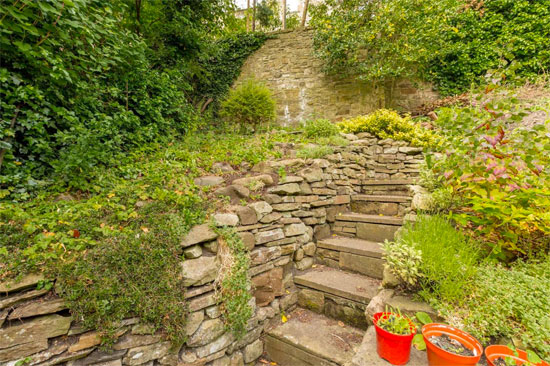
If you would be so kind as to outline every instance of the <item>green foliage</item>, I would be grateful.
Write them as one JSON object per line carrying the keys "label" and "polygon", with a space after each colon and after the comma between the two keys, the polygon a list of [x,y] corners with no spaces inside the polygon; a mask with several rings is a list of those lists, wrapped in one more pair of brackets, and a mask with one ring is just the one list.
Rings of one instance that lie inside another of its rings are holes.
{"label": "green foliage", "polygon": [[[471,288],[477,269],[477,264],[480,259],[480,253],[476,243],[458,231],[444,218],[437,216],[420,216],[416,223],[407,223],[404,227],[397,240],[399,244],[385,244],[387,262],[390,269],[402,279],[413,279],[409,283],[417,283],[421,290],[420,295],[427,300],[438,299],[449,302],[462,303],[464,294]],[[409,254],[404,247],[415,248]],[[392,248],[397,248],[395,259]],[[422,257],[418,261],[418,253]],[[411,255],[408,259],[407,255]]]}
{"label": "green foliage", "polygon": [[447,138],[444,147],[446,154],[440,158],[427,160],[437,175],[442,177],[443,189],[452,194],[455,202],[451,208],[452,218],[477,237],[482,237],[493,249],[492,256],[503,260],[509,256],[525,255],[548,251],[550,246],[550,195],[548,191],[550,172],[550,131],[547,124],[538,124],[534,126],[526,126],[521,122],[526,114],[515,98],[493,92],[481,95],[476,105],[464,108],[444,108],[438,111],[439,118],[437,123]]}
{"label": "green foliage", "polygon": [[231,330],[234,335],[239,338],[246,334],[246,326],[253,313],[252,307],[250,305],[252,284],[248,272],[250,265],[250,259],[248,251],[239,235],[234,228],[228,227],[214,228],[223,240],[220,244],[219,252],[221,253],[222,268],[216,280],[217,288],[217,294],[223,318],[227,329]]}
{"label": "green foliage", "polygon": [[384,109],[380,109],[365,116],[360,116],[342,121],[338,125],[341,130],[346,133],[352,133],[367,132],[379,138],[384,139],[390,138],[390,139],[406,141],[410,143],[414,146],[429,147],[436,147],[441,144],[441,138],[430,130],[424,129],[413,121],[409,116],[402,117],[395,111]]}
{"label": "green foliage", "polygon": [[264,85],[252,79],[248,79],[242,84],[231,90],[228,96],[222,103],[222,107],[221,114],[226,120],[232,123],[241,125],[242,130],[250,128],[254,130],[263,125],[272,122],[275,118],[275,102],[269,89]]}
{"label": "green foliage", "polygon": [[465,4],[459,3],[460,8],[450,19],[451,31],[440,32],[437,50],[429,61],[428,78],[436,83],[443,94],[455,94],[466,90],[473,84],[478,84],[485,73],[489,70],[505,66],[504,72],[507,79],[532,80],[550,68],[550,50],[547,45],[550,34],[550,0],[533,1],[523,0],[486,0],[484,1],[470,1]]}
{"label": "green foliage", "polygon": [[378,2],[366,2],[359,0],[328,0],[323,5],[314,7],[311,24],[315,28],[314,43],[316,54],[324,60],[326,70],[331,73],[358,77],[360,80],[382,82],[401,77],[405,78],[417,75],[419,66],[425,64],[436,44],[431,44],[436,35],[449,28],[445,19],[445,15],[449,16],[455,9],[456,0],[440,0],[436,1],[424,0],[395,0]]}
{"label": "green foliage", "polygon": [[264,29],[273,31],[281,26],[280,12],[279,7],[279,2],[276,0],[264,0],[257,3],[256,9],[256,18],[259,23],[260,27]]}
{"label": "green foliage", "polygon": [[420,269],[422,262],[422,252],[418,249],[400,240],[392,242],[386,240],[383,245],[384,253],[385,265],[406,288],[413,289],[417,288],[419,280],[422,276]]}
{"label": "green foliage", "polygon": [[506,65],[508,78],[532,79],[550,67],[550,57],[547,45],[550,34],[550,1],[506,0],[465,1],[457,0],[394,0],[378,2],[366,2],[359,0],[328,0],[323,5],[315,7],[312,13],[312,25],[316,28],[314,42],[317,55],[324,60],[326,70],[334,74],[354,76],[361,80],[382,84],[401,78],[410,78],[434,81],[442,94],[453,94],[467,90],[471,84],[477,84],[488,70]]}
{"label": "green foliage", "polygon": [[379,327],[393,334],[402,335],[407,335],[412,333],[411,326],[412,322],[407,316],[403,315],[399,309],[387,308],[386,306],[385,314],[378,319],[377,324]]}
{"label": "green foliage", "polygon": [[499,266],[487,265],[480,268],[476,277],[475,287],[472,292],[465,296],[463,307],[457,307],[453,304],[444,305],[447,318],[465,327],[465,329],[482,342],[487,342],[492,338],[506,337],[520,342],[527,347],[535,348],[543,357],[550,357],[550,322],[548,316],[550,312],[550,258],[542,260],[532,260],[528,262],[519,261],[510,268]]}
{"label": "green foliage", "polygon": [[165,135],[187,132],[193,125],[192,112],[186,101],[184,90],[188,85],[181,70],[168,70],[152,69],[147,57],[147,46],[140,38],[121,26],[121,14],[97,0],[53,1],[49,2],[24,0],[0,5],[3,31],[0,36],[0,51],[4,58],[0,70],[0,95],[2,115],[0,122],[1,187],[24,198],[27,191],[45,184],[53,177],[56,183],[89,191],[90,172],[94,166],[117,163],[120,153]]}
{"label": "green foliage", "polygon": [[327,155],[334,153],[334,149],[330,146],[322,145],[314,145],[310,146],[306,146],[298,150],[296,156],[299,158],[309,159],[308,158],[314,159],[321,158]]}
{"label": "green foliage", "polygon": [[[190,206],[185,207],[155,202],[149,204],[139,211],[138,217],[120,232],[104,239],[93,251],[85,252],[76,260],[61,264],[57,276],[59,283],[59,293],[68,303],[73,315],[83,320],[83,326],[98,329],[105,342],[110,343],[115,335],[119,322],[128,317],[137,316],[144,322],[152,325],[155,330],[164,329],[174,344],[182,344],[185,339],[186,308],[181,304],[185,302],[183,282],[180,274],[181,268],[181,238],[200,213],[194,212]],[[107,231],[118,229],[102,227]]]}
{"label": "green foliage", "polygon": [[306,121],[304,128],[304,132],[305,136],[309,138],[320,137],[330,137],[338,134],[339,130],[336,124],[332,123],[329,119],[316,119],[314,120],[310,120]]}
{"label": "green foliage", "polygon": [[203,56],[201,63],[204,70],[196,79],[193,85],[196,103],[200,102],[204,102],[210,98],[214,100],[216,107],[218,102],[226,96],[232,84],[238,76],[244,62],[249,55],[260,48],[268,37],[263,33],[255,32],[257,33],[232,33],[223,37],[215,42],[212,47],[213,51]]}

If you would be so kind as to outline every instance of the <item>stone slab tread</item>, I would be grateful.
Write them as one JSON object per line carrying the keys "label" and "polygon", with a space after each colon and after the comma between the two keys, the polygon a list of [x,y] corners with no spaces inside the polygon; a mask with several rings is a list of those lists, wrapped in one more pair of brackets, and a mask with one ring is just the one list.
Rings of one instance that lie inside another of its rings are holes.
{"label": "stone slab tread", "polygon": [[266,354],[281,366],[338,365],[348,364],[361,344],[364,331],[348,326],[344,326],[337,321],[311,311],[299,308],[287,315],[288,321],[285,323],[281,323],[266,332]]}
{"label": "stone slab tread", "polygon": [[385,180],[378,180],[374,179],[376,180],[363,180],[362,183],[364,185],[374,186],[379,185],[410,185],[414,183],[412,179],[405,179]]}
{"label": "stone slab tread", "polygon": [[319,248],[321,248],[365,256],[377,258],[381,258],[383,253],[381,243],[355,238],[336,236],[329,238],[320,240],[317,244]]}
{"label": "stone slab tread", "polygon": [[408,196],[390,195],[371,195],[359,194],[357,195],[352,195],[351,197],[352,201],[359,201],[376,202],[403,203],[408,202],[412,200],[412,198]]}
{"label": "stone slab tread", "polygon": [[403,218],[398,217],[375,215],[363,214],[350,212],[335,216],[337,220],[344,221],[361,222],[377,224],[391,225],[395,225],[399,226],[403,224]]}
{"label": "stone slab tread", "polygon": [[361,303],[368,304],[372,298],[376,295],[381,284],[380,280],[358,274],[350,273],[345,271],[324,266],[318,266],[294,277],[294,281],[296,285],[306,287]]}

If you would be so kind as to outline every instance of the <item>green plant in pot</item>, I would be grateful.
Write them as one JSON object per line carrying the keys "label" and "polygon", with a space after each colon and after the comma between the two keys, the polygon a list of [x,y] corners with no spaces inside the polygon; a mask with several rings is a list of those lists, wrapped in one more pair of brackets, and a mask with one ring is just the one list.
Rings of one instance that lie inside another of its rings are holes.
{"label": "green plant in pot", "polygon": [[386,308],[386,312],[380,312],[373,315],[373,322],[376,330],[377,342],[377,351],[380,357],[395,365],[404,365],[409,361],[412,340],[416,333],[416,326],[410,318],[402,314],[399,309]]}

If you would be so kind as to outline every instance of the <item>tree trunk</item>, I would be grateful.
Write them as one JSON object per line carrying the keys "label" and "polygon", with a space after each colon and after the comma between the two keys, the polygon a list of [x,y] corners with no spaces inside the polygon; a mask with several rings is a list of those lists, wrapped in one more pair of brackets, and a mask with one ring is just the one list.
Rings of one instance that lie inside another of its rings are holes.
{"label": "tree trunk", "polygon": [[286,0],[282,0],[282,29],[285,30],[286,28],[286,20],[287,4]]}
{"label": "tree trunk", "polygon": [[256,14],[256,0],[253,0],[253,6],[252,23],[252,31],[255,31]]}
{"label": "tree trunk", "polygon": [[247,0],[247,6],[245,14],[246,18],[246,30],[247,32],[250,31],[250,0]]}
{"label": "tree trunk", "polygon": [[301,27],[304,28],[305,26],[307,15],[308,6],[309,4],[309,0],[304,0],[304,5],[302,17],[301,23]]}

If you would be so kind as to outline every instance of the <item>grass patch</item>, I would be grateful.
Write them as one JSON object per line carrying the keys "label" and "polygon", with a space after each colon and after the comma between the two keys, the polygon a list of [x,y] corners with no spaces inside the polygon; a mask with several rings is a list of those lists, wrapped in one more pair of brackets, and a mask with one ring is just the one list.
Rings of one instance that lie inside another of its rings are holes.
{"label": "grass patch", "polygon": [[[435,298],[454,303],[462,303],[464,295],[473,285],[481,255],[477,244],[461,233],[455,230],[452,224],[444,218],[439,216],[420,216],[416,223],[407,223],[403,228],[396,242],[385,244],[386,255],[392,271],[402,277],[405,272],[412,280],[408,281],[411,287],[419,289],[419,293],[426,301],[431,301]],[[394,251],[399,254],[402,246],[414,249],[417,256],[408,256],[408,261],[401,260],[396,262],[392,257]]]}

